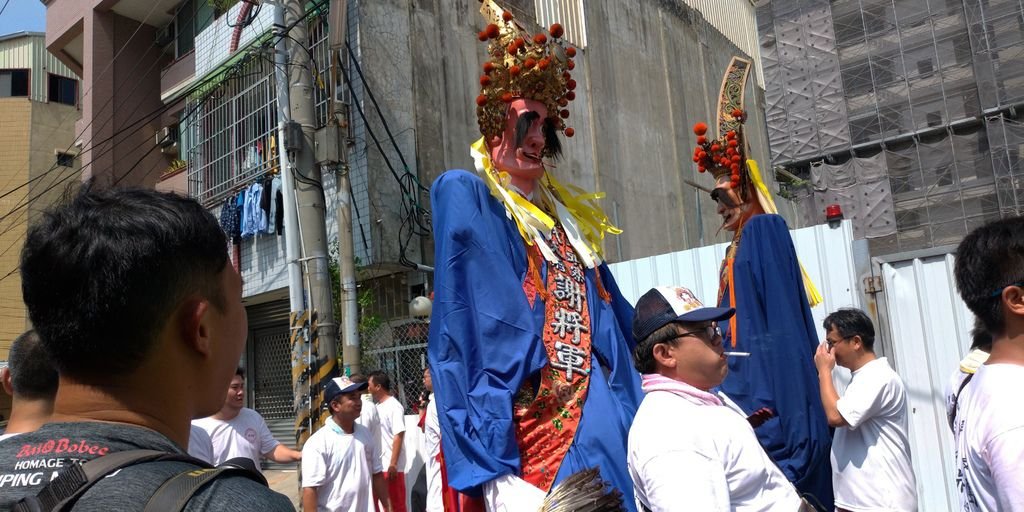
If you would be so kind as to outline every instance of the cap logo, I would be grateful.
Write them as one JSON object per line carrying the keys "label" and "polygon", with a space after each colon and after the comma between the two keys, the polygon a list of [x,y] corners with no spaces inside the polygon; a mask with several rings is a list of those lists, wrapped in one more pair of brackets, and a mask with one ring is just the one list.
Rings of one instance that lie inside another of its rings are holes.
{"label": "cap logo", "polygon": [[678,314],[682,314],[705,306],[695,297],[691,291],[685,288],[677,287],[679,288],[675,288],[675,294],[678,301],[673,305]]}

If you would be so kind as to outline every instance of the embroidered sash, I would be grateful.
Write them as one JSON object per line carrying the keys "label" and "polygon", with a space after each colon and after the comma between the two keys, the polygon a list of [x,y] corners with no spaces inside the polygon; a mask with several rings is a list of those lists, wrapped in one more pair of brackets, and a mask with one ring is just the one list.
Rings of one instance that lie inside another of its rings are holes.
{"label": "embroidered sash", "polygon": [[[579,424],[588,389],[591,359],[590,315],[587,298],[587,287],[583,265],[559,224],[552,229],[550,244],[559,258],[549,265],[543,296],[545,300],[545,323],[542,337],[549,363],[541,372],[539,389],[534,394],[529,384],[522,390],[514,407],[514,419],[521,460],[521,477],[545,492],[549,491],[572,442]],[[529,271],[523,285],[532,305],[539,287],[533,281],[540,276]]]}

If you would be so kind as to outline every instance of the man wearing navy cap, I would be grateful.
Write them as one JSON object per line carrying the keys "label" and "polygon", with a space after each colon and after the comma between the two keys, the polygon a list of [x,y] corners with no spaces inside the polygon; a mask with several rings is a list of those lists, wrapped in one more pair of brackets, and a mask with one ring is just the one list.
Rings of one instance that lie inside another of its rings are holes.
{"label": "man wearing navy cap", "polygon": [[635,364],[642,377],[642,387],[645,395],[630,430],[628,440],[628,465],[639,509],[657,511],[678,510],[682,503],[689,510],[808,510],[792,485],[761,447],[749,422],[742,416],[725,406],[711,390],[721,384],[728,372],[727,355],[724,351],[718,322],[727,320],[735,314],[734,308],[705,308],[689,289],[678,287],[657,287],[647,292],[637,303],[632,330],[638,343],[634,353]]}
{"label": "man wearing navy cap", "polygon": [[361,391],[367,388],[367,382],[355,383],[345,376],[330,380],[324,390],[325,401],[331,414],[324,426],[315,432],[306,442],[302,451],[302,511],[307,512],[375,512],[374,502],[379,501],[385,506],[387,511],[391,510],[378,446],[374,444],[371,433],[363,426],[355,422],[362,409]]}

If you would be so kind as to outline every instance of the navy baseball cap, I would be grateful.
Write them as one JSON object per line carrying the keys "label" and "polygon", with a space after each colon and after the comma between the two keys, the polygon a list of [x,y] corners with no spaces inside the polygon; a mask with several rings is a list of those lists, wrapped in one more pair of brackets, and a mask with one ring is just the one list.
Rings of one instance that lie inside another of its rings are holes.
{"label": "navy baseball cap", "polygon": [[655,331],[672,322],[695,322],[718,321],[730,318],[735,314],[735,308],[705,307],[688,288],[660,286],[647,291],[637,302],[632,327],[633,336],[637,342],[644,340]]}
{"label": "navy baseball cap", "polygon": [[356,383],[352,382],[348,376],[342,376],[330,380],[324,389],[324,402],[329,403],[339,395],[356,391],[367,389],[369,382]]}

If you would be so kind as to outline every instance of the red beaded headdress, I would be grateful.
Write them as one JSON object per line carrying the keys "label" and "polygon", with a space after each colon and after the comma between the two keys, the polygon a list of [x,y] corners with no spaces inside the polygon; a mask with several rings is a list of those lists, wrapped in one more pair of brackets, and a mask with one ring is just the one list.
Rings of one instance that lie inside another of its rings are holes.
{"label": "red beaded headdress", "polygon": [[488,42],[489,59],[483,64],[483,73],[480,78],[481,94],[476,98],[478,121],[481,132],[488,140],[504,132],[508,104],[516,98],[532,99],[544,103],[556,129],[563,131],[567,137],[573,137],[574,129],[564,126],[570,112],[565,108],[575,97],[576,83],[569,72],[576,66],[572,59],[576,54],[576,49],[563,43],[564,28],[558,23],[552,24],[546,34],[541,31],[532,34],[514,19],[511,12],[502,10],[493,0],[483,0],[480,12],[489,23],[477,36],[480,41]]}

